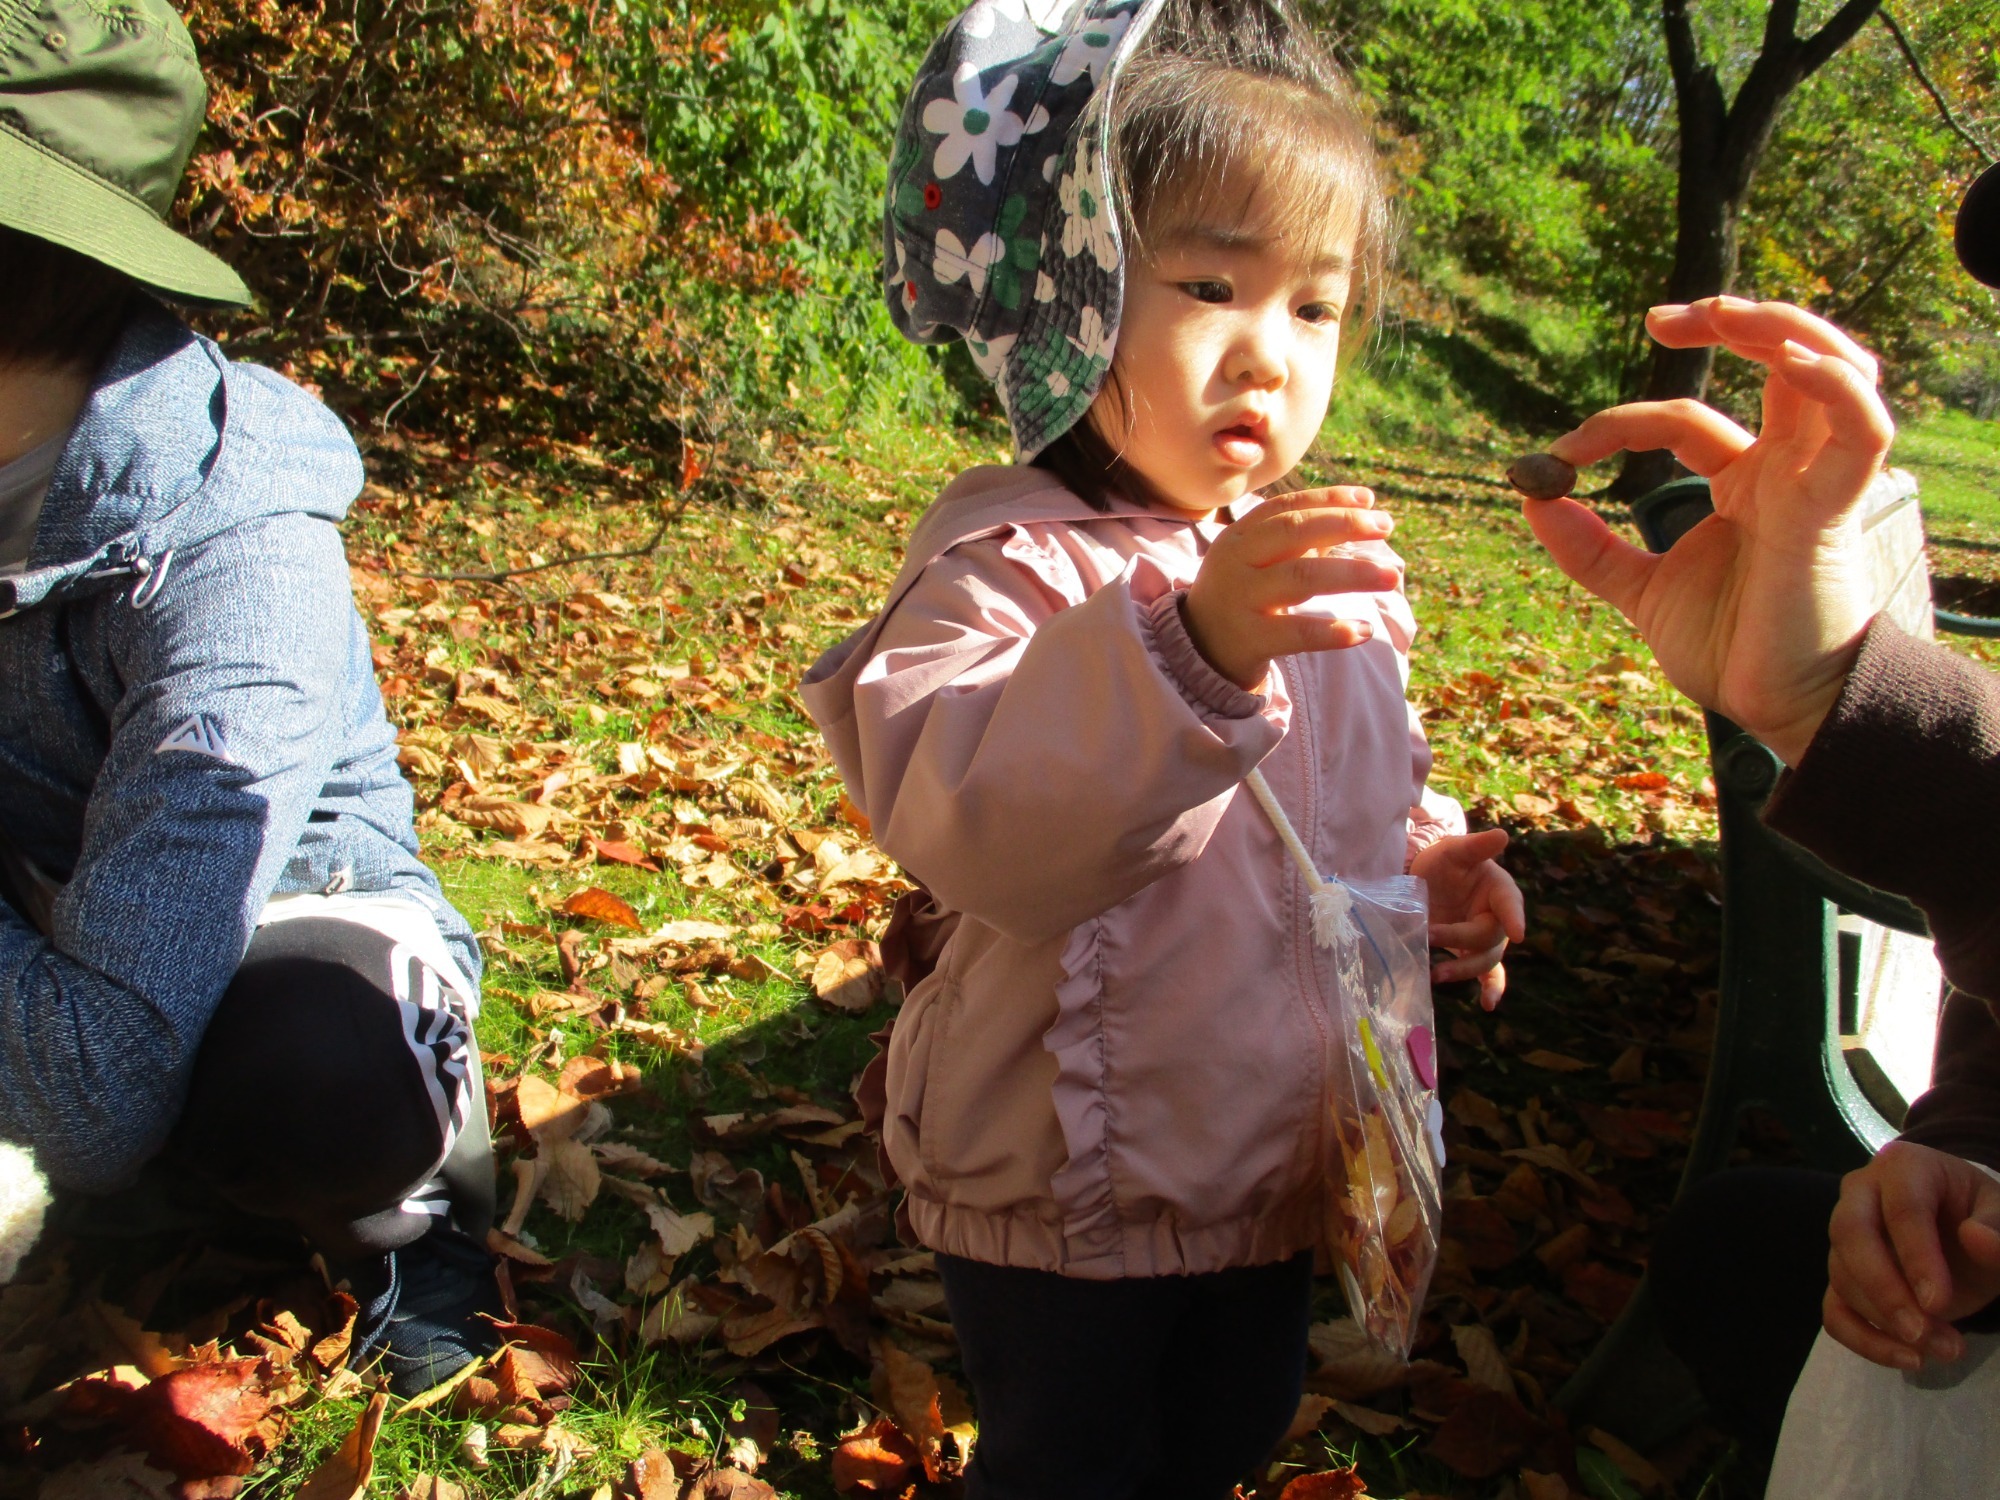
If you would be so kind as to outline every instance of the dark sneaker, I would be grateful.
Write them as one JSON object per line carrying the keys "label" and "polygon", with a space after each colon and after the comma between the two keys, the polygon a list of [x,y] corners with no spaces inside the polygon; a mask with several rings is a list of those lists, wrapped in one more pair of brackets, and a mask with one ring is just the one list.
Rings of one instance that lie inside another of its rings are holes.
{"label": "dark sneaker", "polygon": [[[437,1228],[389,1255],[356,1318],[354,1368],[363,1369],[378,1355],[393,1395],[408,1398],[444,1382],[473,1360],[495,1351],[501,1342],[491,1319],[504,1316],[490,1253],[464,1235],[448,1228]],[[370,1291],[355,1277],[357,1298]]]}

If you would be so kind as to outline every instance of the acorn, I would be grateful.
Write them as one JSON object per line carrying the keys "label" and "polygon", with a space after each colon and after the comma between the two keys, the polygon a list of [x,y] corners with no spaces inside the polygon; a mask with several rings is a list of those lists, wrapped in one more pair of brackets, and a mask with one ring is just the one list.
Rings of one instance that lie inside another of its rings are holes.
{"label": "acorn", "polygon": [[1569,495],[1576,484],[1578,472],[1575,466],[1546,452],[1524,455],[1513,462],[1506,472],[1507,481],[1520,493],[1533,500],[1551,500]]}

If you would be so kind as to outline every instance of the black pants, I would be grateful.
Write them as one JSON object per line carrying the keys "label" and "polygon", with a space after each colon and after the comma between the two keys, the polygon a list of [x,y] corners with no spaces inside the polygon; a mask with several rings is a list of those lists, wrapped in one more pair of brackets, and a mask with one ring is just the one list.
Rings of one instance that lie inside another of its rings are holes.
{"label": "black pants", "polygon": [[1840,1178],[1833,1174],[1782,1168],[1747,1168],[1719,1174],[1697,1183],[1676,1205],[1654,1242],[1649,1268],[1667,1344],[1693,1372],[1717,1424],[1756,1447],[1774,1448],[1788,1400],[1818,1333],[1828,1277],[1829,1221],[1839,1196]]}
{"label": "black pants", "polygon": [[968,1478],[968,1500],[1223,1500],[1280,1441],[1296,1412],[1305,1372],[1311,1291],[1311,1258],[1202,1275],[1091,1282],[1044,1272],[994,1266],[941,1254],[936,1256],[977,1409],[979,1436]]}
{"label": "black pants", "polygon": [[482,1241],[494,1208],[493,1164],[477,1053],[463,1005],[423,960],[385,934],[350,921],[308,915],[260,927],[202,1038],[184,1110],[164,1152],[131,1193],[84,1205],[69,1226],[82,1232],[109,1222],[143,1234],[163,1201],[185,1216],[208,1198],[254,1220],[288,1223],[335,1263],[368,1259],[410,1243],[445,1222]]}

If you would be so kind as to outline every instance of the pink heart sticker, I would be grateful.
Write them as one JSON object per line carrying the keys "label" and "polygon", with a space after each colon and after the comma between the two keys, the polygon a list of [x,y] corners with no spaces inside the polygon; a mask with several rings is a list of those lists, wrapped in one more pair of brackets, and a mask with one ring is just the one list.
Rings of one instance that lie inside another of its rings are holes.
{"label": "pink heart sticker", "polygon": [[1425,1088],[1433,1090],[1437,1087],[1437,1074],[1435,1040],[1430,1028],[1419,1025],[1408,1033],[1406,1044],[1413,1064]]}

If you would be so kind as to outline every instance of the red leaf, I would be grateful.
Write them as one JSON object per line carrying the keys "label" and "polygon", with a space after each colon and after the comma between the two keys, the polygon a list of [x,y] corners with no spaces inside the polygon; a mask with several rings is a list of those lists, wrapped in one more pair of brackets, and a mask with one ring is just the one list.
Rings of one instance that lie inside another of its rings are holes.
{"label": "red leaf", "polygon": [[130,1436],[153,1462],[187,1480],[249,1474],[269,1446],[261,1427],[270,1413],[273,1401],[257,1379],[261,1360],[233,1360],[189,1366],[148,1384],[122,1404]]}
{"label": "red leaf", "polygon": [[1637,1277],[1612,1270],[1600,1262],[1586,1261],[1570,1266],[1563,1274],[1564,1295],[1607,1325],[1615,1320],[1637,1288]]}
{"label": "red leaf", "polygon": [[1364,1481],[1352,1467],[1342,1470],[1300,1476],[1290,1481],[1281,1493],[1278,1500],[1354,1500],[1367,1494]]}
{"label": "red leaf", "polygon": [[598,887],[585,887],[575,892],[566,899],[561,908],[565,913],[627,928],[636,931],[643,931],[643,924],[631,906],[611,893]]}
{"label": "red leaf", "polygon": [[575,1382],[580,1372],[581,1357],[574,1344],[560,1332],[540,1325],[495,1321],[493,1327],[504,1343],[514,1346],[516,1373],[528,1377],[543,1395],[566,1388]]}
{"label": "red leaf", "polygon": [[1508,1265],[1518,1256],[1520,1249],[1517,1233],[1503,1212],[1488,1198],[1447,1200],[1445,1207],[1444,1236],[1459,1243],[1465,1250],[1468,1264],[1477,1269],[1498,1269]]}
{"label": "red leaf", "polygon": [[646,855],[644,851],[627,841],[613,841],[593,839],[587,840],[590,850],[600,863],[613,863],[631,866],[658,873],[660,866]]}

